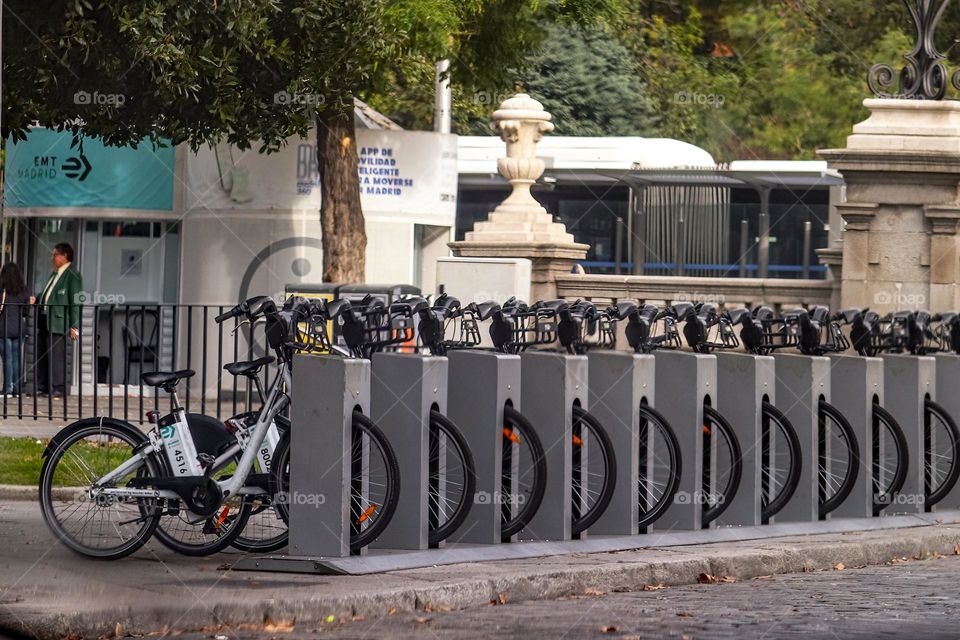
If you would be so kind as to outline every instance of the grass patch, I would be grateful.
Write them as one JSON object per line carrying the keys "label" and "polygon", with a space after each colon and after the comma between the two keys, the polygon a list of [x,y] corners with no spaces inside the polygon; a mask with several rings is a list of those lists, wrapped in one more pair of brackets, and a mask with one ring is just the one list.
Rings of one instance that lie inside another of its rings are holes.
{"label": "grass patch", "polygon": [[27,485],[37,486],[42,462],[42,454],[46,446],[47,440],[39,441],[34,438],[22,438],[0,437],[0,484]]}
{"label": "grass patch", "polygon": [[[85,471],[101,474],[105,474],[132,456],[129,445],[114,442],[98,444],[91,441],[72,444],[67,455],[68,463],[59,465],[53,480],[54,486],[83,486],[87,484]],[[0,437],[0,484],[37,486],[43,461],[42,455],[48,443],[47,439]]]}

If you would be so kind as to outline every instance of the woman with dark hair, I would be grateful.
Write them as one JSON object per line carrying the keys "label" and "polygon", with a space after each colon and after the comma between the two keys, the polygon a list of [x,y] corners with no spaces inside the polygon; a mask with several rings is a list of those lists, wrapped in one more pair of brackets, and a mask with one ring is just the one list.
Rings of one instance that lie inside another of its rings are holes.
{"label": "woman with dark hair", "polygon": [[9,395],[18,395],[20,391],[20,373],[22,334],[24,327],[24,318],[30,298],[20,269],[15,262],[7,262],[0,270],[0,354],[3,360],[4,380],[3,393]]}

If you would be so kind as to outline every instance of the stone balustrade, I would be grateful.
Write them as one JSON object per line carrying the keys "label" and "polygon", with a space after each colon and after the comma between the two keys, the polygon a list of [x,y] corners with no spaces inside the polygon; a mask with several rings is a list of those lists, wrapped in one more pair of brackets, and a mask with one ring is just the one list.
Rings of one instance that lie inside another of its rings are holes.
{"label": "stone balustrade", "polygon": [[654,304],[671,303],[683,301],[704,301],[721,303],[727,308],[745,307],[752,308],[760,304],[765,304],[777,310],[810,305],[830,305],[833,289],[830,282],[821,280],[693,277],[585,275],[581,274],[565,274],[557,277],[556,282],[559,296],[568,300],[587,299],[602,304],[634,299],[644,300]]}

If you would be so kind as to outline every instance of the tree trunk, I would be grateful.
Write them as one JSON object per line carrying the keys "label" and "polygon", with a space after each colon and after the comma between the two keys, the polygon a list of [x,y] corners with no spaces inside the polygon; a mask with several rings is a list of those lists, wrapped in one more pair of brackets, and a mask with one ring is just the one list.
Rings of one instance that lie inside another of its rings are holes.
{"label": "tree trunk", "polygon": [[344,114],[332,110],[317,113],[317,139],[318,169],[321,183],[322,205],[320,214],[322,233],[323,261],[323,278],[324,282],[349,283],[362,283],[365,279],[365,253],[367,242],[363,214],[360,201],[360,187],[358,173],[358,154],[353,109]]}

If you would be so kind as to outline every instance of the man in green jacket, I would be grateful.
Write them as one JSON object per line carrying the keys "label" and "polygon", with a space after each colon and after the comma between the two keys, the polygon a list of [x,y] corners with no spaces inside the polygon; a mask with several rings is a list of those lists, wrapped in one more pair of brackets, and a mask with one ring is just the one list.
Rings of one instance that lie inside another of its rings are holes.
{"label": "man in green jacket", "polygon": [[67,334],[73,342],[79,338],[80,311],[79,300],[82,289],[82,277],[72,266],[74,255],[73,247],[68,243],[59,243],[53,248],[52,261],[53,271],[39,296],[31,301],[41,305],[37,326],[37,394],[51,393],[55,396],[63,396],[66,392]]}

